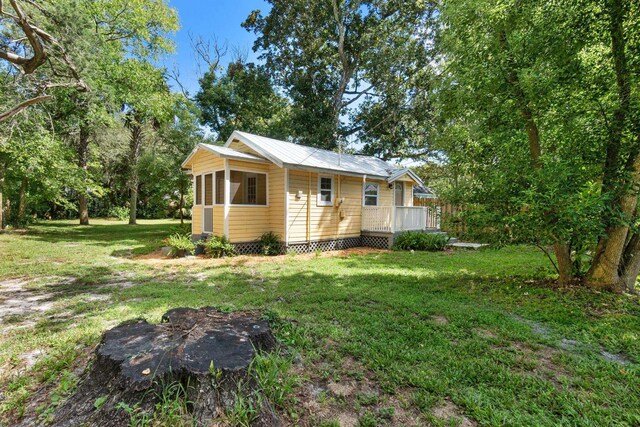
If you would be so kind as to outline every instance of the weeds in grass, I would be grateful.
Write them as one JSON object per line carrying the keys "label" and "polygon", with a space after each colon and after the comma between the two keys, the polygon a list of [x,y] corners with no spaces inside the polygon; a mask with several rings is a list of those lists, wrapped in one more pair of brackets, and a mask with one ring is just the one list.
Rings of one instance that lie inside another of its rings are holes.
{"label": "weeds in grass", "polygon": [[[253,263],[252,258],[213,267],[211,261],[200,258],[168,265],[134,257],[122,258],[119,254],[148,254],[157,249],[175,221],[142,221],[136,229],[120,223],[95,219],[91,227],[81,227],[70,221],[41,222],[24,234],[0,232],[0,282],[20,277],[34,282],[32,291],[54,294],[55,310],[30,313],[20,325],[16,316],[0,339],[1,390],[0,425],[16,425],[22,415],[32,420],[34,400],[46,401],[62,377],[62,372],[73,370],[83,351],[98,345],[102,332],[120,322],[144,315],[151,321],[159,319],[168,307],[224,306],[235,310],[271,308],[275,335],[293,351],[305,354],[305,374],[318,381],[346,375],[358,382],[362,377],[343,371],[348,353],[373,373],[369,378],[380,392],[379,403],[360,406],[379,417],[376,407],[385,401],[385,394],[411,388],[406,400],[412,411],[420,410],[427,421],[443,400],[455,395],[459,411],[480,425],[510,424],[514,425],[640,425],[640,395],[628,392],[638,389],[640,309],[637,296],[602,294],[579,288],[556,290],[547,285],[554,275],[540,251],[526,246],[508,247],[496,251],[424,252],[389,252],[348,256],[323,256],[316,259],[288,257],[284,262]],[[524,354],[508,350],[516,342],[535,349],[535,345],[552,347],[560,354],[549,363],[537,349]],[[78,296],[86,292],[111,294],[112,298],[98,303],[82,303],[83,313],[75,312]],[[216,284],[193,282],[185,286],[185,275],[203,273]],[[561,348],[562,339],[579,341],[588,350],[577,352]],[[600,350],[623,355],[630,361],[624,365],[602,358]],[[341,405],[322,392],[314,397],[318,405]],[[73,318],[69,323],[53,322],[49,316],[70,311]],[[39,349],[47,352],[27,368],[25,355]],[[538,322],[551,332],[543,336],[528,321]],[[444,326],[430,320],[437,313],[450,321]],[[560,373],[561,382],[541,371],[540,367]],[[253,285],[256,275],[264,279],[260,288]],[[119,288],[125,278],[136,286]],[[494,337],[479,335],[475,330],[488,330]],[[73,278],[65,284],[51,276]]]}
{"label": "weeds in grass", "polygon": [[126,411],[130,418],[129,423],[129,427],[166,426],[188,426],[194,424],[190,417],[189,406],[192,403],[188,401],[186,390],[189,386],[176,381],[176,382],[165,383],[161,381],[159,390],[154,392],[157,401],[155,405],[152,413],[143,410],[139,402],[133,405],[123,402],[117,403],[116,408]]}
{"label": "weeds in grass", "polygon": [[158,402],[155,406],[152,420],[154,424],[164,426],[190,425],[190,414],[188,408],[191,403],[188,400],[186,391],[190,385],[188,383],[185,387],[181,382],[172,382],[167,384],[162,383],[161,391],[157,394]]}
{"label": "weeds in grass", "polygon": [[77,376],[68,371],[64,371],[60,377],[57,385],[51,395],[49,404],[40,406],[36,412],[40,412],[39,419],[44,422],[50,422],[54,412],[57,408],[76,388],[78,381]]}
{"label": "weeds in grass", "polygon": [[234,401],[232,407],[228,410],[226,415],[228,421],[232,426],[239,427],[250,427],[252,423],[256,420],[259,414],[259,409],[262,404],[262,398],[259,393],[254,393],[247,395],[242,388],[242,382],[239,382],[237,392],[234,397]]}
{"label": "weeds in grass", "polygon": [[118,409],[124,410],[129,416],[129,420],[128,427],[146,427],[150,425],[151,421],[150,414],[147,413],[141,410],[140,406],[138,404],[131,406],[123,402],[121,402],[116,405],[117,410]]}
{"label": "weeds in grass", "polygon": [[299,381],[298,376],[288,374],[293,361],[289,358],[277,353],[257,353],[250,367],[250,372],[255,376],[260,390],[269,401],[279,409],[284,410],[289,406],[294,404],[294,393]]}

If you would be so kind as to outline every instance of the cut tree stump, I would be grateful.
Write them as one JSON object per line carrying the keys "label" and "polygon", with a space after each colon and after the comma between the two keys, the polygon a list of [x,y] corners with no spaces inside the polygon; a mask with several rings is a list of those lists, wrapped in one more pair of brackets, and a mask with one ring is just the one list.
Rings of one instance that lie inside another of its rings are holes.
{"label": "cut tree stump", "polygon": [[85,372],[75,393],[56,410],[52,424],[56,426],[128,426],[131,416],[130,411],[135,410],[137,414],[152,414],[155,406],[162,401],[162,395],[169,385],[181,384],[188,412],[198,425],[211,425],[226,417],[239,396],[252,403],[257,412],[253,426],[280,426],[281,422],[266,400],[259,395],[256,382],[248,370],[256,351],[269,351],[275,349],[276,341],[266,320],[261,320],[255,313],[245,312],[225,313],[209,307],[199,309],[178,308],[168,311],[162,318],[162,323],[154,325],[142,320],[126,322],[106,332],[95,352],[95,360]]}

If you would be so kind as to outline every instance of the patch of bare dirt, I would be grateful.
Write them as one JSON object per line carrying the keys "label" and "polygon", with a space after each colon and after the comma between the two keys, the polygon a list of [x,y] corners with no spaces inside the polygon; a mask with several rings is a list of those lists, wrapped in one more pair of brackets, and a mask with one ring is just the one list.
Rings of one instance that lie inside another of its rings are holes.
{"label": "patch of bare dirt", "polygon": [[478,424],[465,416],[463,412],[455,403],[448,399],[446,399],[441,405],[437,406],[432,410],[432,414],[436,417],[440,419],[445,420],[447,423],[456,422],[459,427],[474,427]]}
{"label": "patch of bare dirt", "polygon": [[567,369],[563,366],[555,362],[554,359],[558,357],[560,351],[554,348],[546,346],[542,346],[538,349],[534,349],[521,342],[517,341],[512,344],[516,349],[522,353],[525,361],[533,361],[536,365],[532,372],[549,380],[558,388],[562,386],[561,377],[570,375]]}
{"label": "patch of bare dirt", "polygon": [[494,339],[498,337],[498,335],[494,332],[490,330],[481,328],[477,328],[473,330],[477,335],[483,338],[490,338]]}
{"label": "patch of bare dirt", "polygon": [[22,278],[5,280],[0,281],[0,322],[5,323],[19,323],[23,318],[36,313],[43,313],[53,308],[55,295],[52,293],[40,292],[27,288],[30,281]]}
{"label": "patch of bare dirt", "polygon": [[[359,419],[366,413],[373,414],[381,420],[381,425],[404,426],[413,426],[424,425],[419,411],[411,405],[411,390],[399,390],[393,395],[384,393],[377,384],[374,373],[353,357],[347,356],[336,362],[317,361],[301,370],[299,366],[292,369],[298,374],[308,379],[299,389],[297,397],[303,411],[296,425],[317,425],[323,422],[335,421],[341,426],[358,426]],[[329,380],[324,379],[322,373],[328,371],[333,372],[333,378]]]}
{"label": "patch of bare dirt", "polygon": [[437,324],[441,325],[445,325],[449,324],[449,322],[448,318],[442,315],[435,315],[431,317],[431,320]]}
{"label": "patch of bare dirt", "polygon": [[202,255],[180,258],[173,258],[162,255],[161,251],[156,251],[148,254],[135,256],[131,259],[150,265],[162,266],[167,265],[192,266],[247,266],[256,265],[264,263],[284,263],[291,259],[301,260],[317,258],[336,257],[344,257],[357,256],[389,252],[388,250],[371,248],[365,248],[361,247],[341,250],[322,252],[318,254],[314,253],[309,254],[289,255],[268,256],[254,255],[243,255],[227,258],[212,258]]}

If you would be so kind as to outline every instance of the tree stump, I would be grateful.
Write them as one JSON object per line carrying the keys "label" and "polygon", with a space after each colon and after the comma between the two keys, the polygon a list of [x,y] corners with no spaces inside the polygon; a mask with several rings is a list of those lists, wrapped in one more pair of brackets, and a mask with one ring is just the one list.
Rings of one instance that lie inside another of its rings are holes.
{"label": "tree stump", "polygon": [[211,425],[228,414],[239,396],[252,403],[257,412],[253,426],[280,426],[280,420],[271,409],[266,399],[259,399],[256,382],[248,370],[256,350],[269,351],[275,348],[276,342],[267,321],[258,319],[254,313],[245,312],[225,313],[209,307],[198,309],[178,308],[170,310],[163,316],[160,324],[154,325],[142,320],[126,322],[106,332],[96,350],[94,362],[84,373],[76,392],[56,410],[52,425],[61,426],[89,425],[94,426],[127,426],[131,417],[126,408],[134,408],[137,414],[151,414],[169,384],[180,384],[185,395],[189,414],[199,425]]}

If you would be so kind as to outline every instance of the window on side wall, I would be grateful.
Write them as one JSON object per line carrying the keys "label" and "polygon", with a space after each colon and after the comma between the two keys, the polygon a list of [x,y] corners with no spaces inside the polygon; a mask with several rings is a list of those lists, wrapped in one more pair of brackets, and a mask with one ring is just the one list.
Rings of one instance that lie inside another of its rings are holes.
{"label": "window on side wall", "polygon": [[334,201],[334,197],[333,182],[334,182],[333,177],[329,176],[319,176],[318,188],[317,205],[320,206],[332,206]]}
{"label": "window on side wall", "polygon": [[379,185],[375,183],[364,183],[364,206],[378,206]]}

